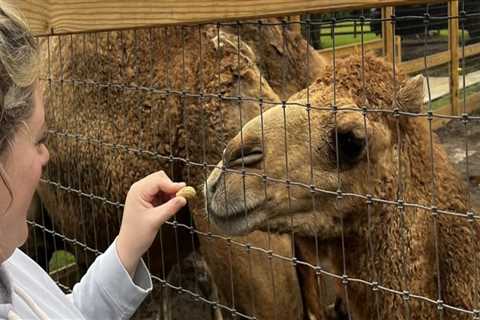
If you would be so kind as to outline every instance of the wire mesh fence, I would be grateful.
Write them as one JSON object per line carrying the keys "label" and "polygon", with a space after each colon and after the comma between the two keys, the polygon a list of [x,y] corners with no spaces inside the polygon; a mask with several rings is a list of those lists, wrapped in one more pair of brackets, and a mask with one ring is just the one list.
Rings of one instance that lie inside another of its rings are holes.
{"label": "wire mesh fence", "polygon": [[[478,179],[479,123],[476,73],[478,53],[468,57],[465,50],[474,45],[480,6],[471,0],[459,3],[459,16],[448,16],[447,4],[397,9],[398,15],[381,18],[376,9],[317,16],[305,14],[300,21],[282,18],[83,33],[60,34],[38,37],[46,56],[44,73],[51,158],[30,214],[31,236],[24,249],[56,278],[59,284],[68,292],[96,257],[114,240],[119,228],[125,195],[132,183],[151,172],[162,169],[174,180],[185,181],[203,192],[182,211],[163,226],[146,259],[157,288],[135,317],[165,319],[307,319],[479,319],[478,216]],[[449,20],[459,21],[461,54],[461,114],[438,112],[448,101],[449,90],[437,95],[441,81],[450,81],[442,65],[431,67],[428,57],[440,49],[434,44],[445,40],[441,33]],[[393,42],[392,64],[377,56],[383,52],[367,52],[367,38],[383,21],[392,25],[393,35],[402,37],[400,48]],[[398,56],[423,59],[422,77],[405,74]],[[316,51],[324,29],[328,29],[330,53],[327,59]],[[359,45],[347,57],[337,57],[338,40]],[[446,126],[434,127],[437,120],[450,121]],[[403,45],[408,37],[415,39],[410,46]],[[292,27],[301,25],[302,34]]]}

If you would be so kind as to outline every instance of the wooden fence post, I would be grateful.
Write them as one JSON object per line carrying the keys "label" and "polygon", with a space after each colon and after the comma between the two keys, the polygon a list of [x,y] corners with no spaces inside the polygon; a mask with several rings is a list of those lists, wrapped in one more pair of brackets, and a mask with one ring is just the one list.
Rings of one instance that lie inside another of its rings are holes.
{"label": "wooden fence post", "polygon": [[299,15],[295,15],[297,16],[291,16],[290,18],[290,22],[294,23],[290,25],[290,28],[292,31],[300,34],[301,32],[301,26],[300,22],[301,20],[301,16]]}
{"label": "wooden fence post", "polygon": [[459,23],[458,19],[459,15],[459,9],[458,0],[450,0],[448,4],[449,26],[449,36],[448,43],[449,41],[450,59],[450,82],[451,104],[451,115],[459,115],[459,105],[458,101],[459,95],[459,29]]}
{"label": "wooden fence post", "polygon": [[395,40],[396,44],[396,52],[397,58],[396,63],[400,64],[402,61],[402,53],[401,38],[400,36],[396,36]]}
{"label": "wooden fence post", "polygon": [[[393,47],[394,43],[393,26],[391,20],[387,20],[382,22],[382,36],[384,43],[383,49],[383,53],[389,63],[394,61],[394,51]],[[389,19],[394,13],[394,7],[383,7],[382,10],[382,19]]]}

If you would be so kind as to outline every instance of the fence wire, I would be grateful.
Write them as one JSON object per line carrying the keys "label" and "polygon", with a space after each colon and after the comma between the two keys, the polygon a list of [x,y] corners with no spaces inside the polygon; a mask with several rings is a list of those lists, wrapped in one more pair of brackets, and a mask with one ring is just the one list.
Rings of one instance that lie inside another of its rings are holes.
{"label": "fence wire", "polygon": [[[480,145],[470,138],[480,119],[475,91],[478,85],[467,81],[468,71],[480,70],[479,53],[466,56],[478,46],[480,6],[473,1],[460,1],[459,16],[449,16],[446,4],[397,8],[393,16],[381,18],[380,8],[323,15],[305,14],[300,21],[284,18],[70,34],[54,34],[38,38],[45,51],[45,73],[41,80],[47,87],[47,114],[51,160],[43,176],[37,206],[32,208],[30,217],[31,237],[24,250],[51,273],[66,293],[115,238],[119,228],[126,193],[130,184],[154,170],[163,169],[170,177],[206,190],[189,208],[165,223],[146,259],[160,294],[151,296],[137,313],[136,318],[182,319],[215,319],[219,312],[237,319],[286,319],[311,314],[319,318],[333,312],[337,318],[391,318],[419,319],[422,313],[441,319],[480,319],[477,238],[479,218],[473,192],[467,187],[463,194],[450,194],[462,205],[446,206],[449,187],[438,180],[447,159],[435,157],[440,144],[434,131],[437,123],[449,121],[446,127],[461,123],[458,144],[464,145],[464,169],[455,167],[468,187],[476,177],[471,159]],[[404,76],[397,45],[392,41],[392,90],[388,97],[390,105],[370,105],[367,65],[371,56],[366,43],[383,22],[392,26],[392,40],[398,34],[403,40],[414,40],[422,58],[428,107],[418,112],[395,105]],[[432,98],[438,76],[443,66],[430,66],[431,42],[446,41],[441,36],[449,20],[460,22],[461,114],[438,112],[441,99]],[[336,54],[349,34],[358,47],[352,54],[359,56],[360,104],[346,103],[345,81],[339,72],[345,57]],[[391,124],[391,162],[380,183],[392,190],[379,195],[378,162],[375,131],[378,119]],[[218,227],[212,203],[219,198],[211,189],[224,188],[222,205],[226,220],[243,218],[247,232],[261,229],[261,236],[234,236]],[[421,164],[406,163],[403,145],[427,142],[427,146],[416,146],[429,152],[423,158],[429,170],[418,173]],[[267,209],[252,207],[250,198],[275,199],[281,191],[284,201],[269,207],[270,218],[265,218],[260,228],[251,213]],[[356,169],[359,163],[345,157],[343,138],[361,144],[364,172]],[[355,141],[340,125],[347,115],[361,118],[362,142]],[[331,165],[318,163],[325,154],[318,146],[319,132],[331,128],[332,135],[327,143],[334,153]],[[405,132],[406,121],[423,121],[430,136],[419,142]],[[464,282],[467,273],[473,281],[461,293],[473,298],[463,300],[451,293],[457,275]],[[471,237],[450,245],[449,224],[466,228]],[[319,59],[313,52],[324,45],[331,49],[324,61],[330,69],[316,69]],[[299,134],[300,123],[291,121],[292,110],[305,110],[305,133]],[[378,244],[380,218],[392,229],[387,242]],[[331,97],[318,98],[318,87],[322,80],[331,90]],[[301,213],[300,195],[309,194],[309,214]],[[326,204],[332,203],[331,220],[337,224],[320,227],[325,221]],[[409,186],[412,180],[422,177],[430,176],[430,185]],[[469,252],[467,261],[451,262],[457,256],[452,250]],[[220,183],[209,186],[212,171],[220,173]],[[327,170],[332,181],[324,182],[318,174]],[[258,115],[258,131],[247,122]],[[278,142],[267,136],[279,129]],[[256,135],[258,149],[251,147],[252,135]],[[280,108],[279,117],[272,120],[273,109]],[[240,197],[239,212],[230,212]],[[261,181],[258,189],[250,190],[253,181]],[[323,116],[332,122],[314,123]],[[235,194],[226,191],[239,183]],[[393,274],[383,274],[390,263]],[[237,154],[229,153],[237,141]],[[303,90],[296,100],[288,98]],[[275,214],[275,210],[283,210],[283,217]],[[361,222],[365,229],[354,231]],[[260,154],[262,161],[250,160]],[[466,248],[455,248],[455,244],[464,244]],[[299,180],[299,170],[306,170]]]}

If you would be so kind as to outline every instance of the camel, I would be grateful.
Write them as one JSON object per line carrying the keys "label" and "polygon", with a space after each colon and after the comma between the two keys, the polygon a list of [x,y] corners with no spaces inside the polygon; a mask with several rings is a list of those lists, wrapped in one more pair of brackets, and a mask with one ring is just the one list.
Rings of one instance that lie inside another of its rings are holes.
{"label": "camel", "polygon": [[[52,37],[45,45],[48,49],[48,60],[45,76],[50,82],[47,99],[47,121],[54,132],[49,142],[52,156],[45,176],[51,183],[41,184],[39,194],[58,231],[70,238],[79,240],[95,250],[103,251],[118,231],[124,197],[131,183],[155,170],[163,169],[175,180],[182,180],[193,186],[201,186],[208,175],[208,166],[214,166],[220,159],[220,152],[243,124],[284,97],[305,87],[307,80],[318,76],[320,57],[297,35],[287,30],[264,26],[264,43],[253,47],[254,35],[246,42],[226,28],[189,26],[75,35],[64,37]],[[303,310],[296,274],[290,263],[274,261],[226,241],[192,233],[182,225],[192,226],[192,215],[195,229],[204,233],[216,231],[207,220],[197,218],[203,210],[204,201],[201,195],[197,200],[189,202],[189,207],[177,216],[178,225],[165,225],[149,253],[148,264],[153,273],[165,279],[172,267],[194,250],[200,250],[207,262],[220,295],[220,303],[241,313],[265,319],[301,319]],[[272,235],[259,231],[245,237],[234,237],[233,240],[259,247],[268,247],[291,256],[291,241],[288,235]],[[285,71],[290,83],[280,97],[272,88],[262,74],[280,81],[280,62],[289,60],[289,68]],[[91,249],[80,252],[78,246],[73,248],[78,262],[88,265],[92,260]],[[287,43],[286,51],[268,47],[278,43]],[[265,100],[262,106],[257,102],[258,96]],[[308,54],[309,64],[301,67]],[[247,27],[240,35],[247,37]],[[238,95],[249,99],[239,100]]]}
{"label": "camel", "polygon": [[[304,267],[300,274],[306,314],[312,319],[325,319],[325,311],[321,299],[323,293],[317,281],[326,271],[338,274],[336,311],[345,319],[470,319],[478,306],[478,271],[479,233],[478,218],[469,204],[467,187],[451,163],[435,134],[431,133],[427,118],[415,114],[423,114],[424,80],[422,76],[409,79],[382,59],[369,55],[338,60],[336,66],[327,66],[324,73],[308,88],[292,96],[287,105],[274,107],[245,124],[240,133],[229,142],[223,154],[223,159],[211,173],[205,187],[209,218],[218,228],[231,235],[243,235],[256,230],[269,230],[276,233],[294,234],[298,259],[318,268]],[[417,297],[428,297],[429,301]]]}

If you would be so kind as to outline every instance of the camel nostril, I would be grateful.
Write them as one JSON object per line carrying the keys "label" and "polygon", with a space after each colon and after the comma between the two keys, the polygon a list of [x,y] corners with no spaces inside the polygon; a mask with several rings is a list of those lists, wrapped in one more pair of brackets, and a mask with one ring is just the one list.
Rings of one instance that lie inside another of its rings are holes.
{"label": "camel nostril", "polygon": [[214,194],[217,188],[217,184],[215,180],[215,182],[210,182],[207,180],[204,185],[204,195],[206,199],[210,198],[208,197]]}
{"label": "camel nostril", "polygon": [[242,166],[247,166],[252,165],[259,162],[263,159],[263,150],[258,146],[250,146],[246,145],[241,148],[236,149],[230,152],[226,149],[224,153],[224,161],[225,165],[229,167]]}
{"label": "camel nostril", "polygon": [[[216,192],[218,185],[222,176],[222,170],[215,168],[210,174],[208,178],[205,182],[203,186],[204,195],[206,200]],[[223,166],[221,161],[218,165]]]}

